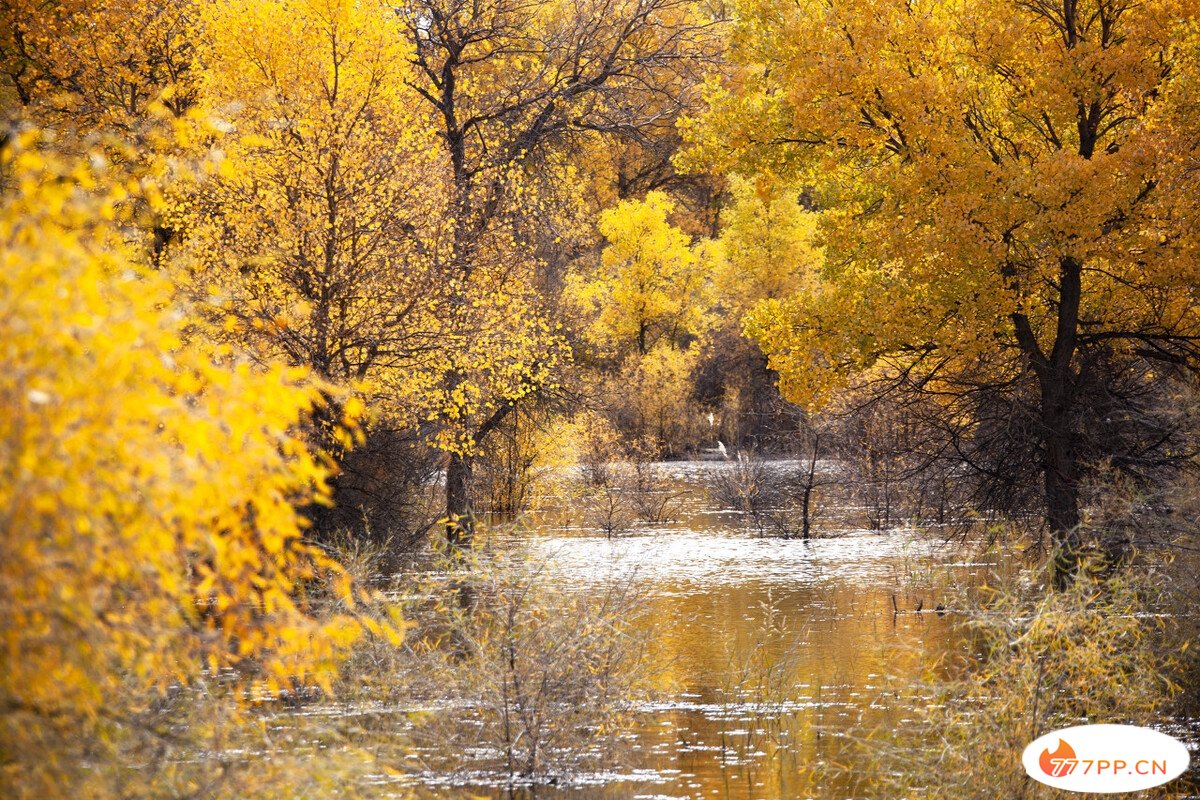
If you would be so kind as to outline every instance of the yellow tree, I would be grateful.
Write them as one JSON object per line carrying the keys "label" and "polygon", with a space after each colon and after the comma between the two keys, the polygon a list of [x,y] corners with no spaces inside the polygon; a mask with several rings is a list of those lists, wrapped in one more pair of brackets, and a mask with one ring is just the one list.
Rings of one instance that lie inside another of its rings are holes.
{"label": "yellow tree", "polygon": [[75,130],[82,134],[118,128],[129,134],[139,129],[152,103],[160,102],[176,114],[182,114],[195,102],[197,73],[194,63],[196,5],[189,0],[161,3],[134,0],[46,3],[35,0],[3,0],[0,6],[0,100],[10,108],[19,107],[43,124]]}
{"label": "yellow tree", "polygon": [[[163,161],[195,155],[206,144],[203,126],[196,127],[197,138],[177,136],[179,125],[190,124],[188,113],[196,106],[200,73],[196,61],[197,5],[190,0],[166,3],[129,0],[47,3],[36,0],[0,0],[0,116],[6,126],[32,121],[59,136],[59,149],[85,152],[117,131],[124,142],[137,142],[137,148],[116,147],[105,155],[113,160]],[[173,231],[152,214],[140,219],[153,248],[161,253]]]}
{"label": "yellow tree", "polygon": [[625,201],[601,215],[599,228],[608,243],[602,252],[599,268],[590,274],[572,273],[567,292],[591,320],[586,333],[594,343],[621,357],[632,351],[644,357],[660,342],[669,348],[681,348],[701,333],[705,306],[705,274],[687,236],[667,220],[675,205],[664,193],[652,192],[642,201]]}
{"label": "yellow tree", "polygon": [[200,94],[205,107],[227,130],[218,143],[224,159],[221,172],[182,192],[170,218],[181,239],[171,252],[170,264],[226,324],[234,340],[257,342],[264,353],[312,368],[320,377],[346,385],[354,382],[374,400],[386,399],[392,412],[418,402],[428,387],[420,384],[422,369],[444,345],[439,339],[446,286],[433,269],[440,238],[446,234],[445,209],[438,194],[439,165],[429,154],[433,144],[429,122],[412,109],[413,93],[405,87],[411,50],[406,47],[394,13],[386,5],[367,2],[315,2],[295,4],[265,0],[242,0],[205,7],[200,51],[206,66]]}
{"label": "yellow tree", "polygon": [[[796,449],[804,439],[811,445],[814,434],[812,426],[800,422],[807,418],[780,397],[777,379],[757,341],[746,334],[747,313],[760,301],[786,298],[812,285],[821,262],[821,252],[814,242],[819,215],[811,210],[807,193],[763,176],[753,179],[735,175],[727,177],[729,203],[721,210],[719,236],[700,251],[712,280],[713,334],[708,340],[697,383],[698,394],[711,405],[721,404],[725,440],[741,447],[777,448],[782,445]],[[804,436],[786,435],[800,423]],[[813,457],[815,446],[805,451]]]}
{"label": "yellow tree", "polygon": [[[544,385],[562,344],[547,325],[543,302],[533,290],[551,283],[541,273],[545,252],[535,246],[538,241],[559,242],[557,198],[575,173],[571,161],[576,151],[600,137],[637,136],[642,129],[661,120],[675,101],[661,89],[675,81],[687,55],[699,47],[707,20],[689,0],[557,0],[547,3],[524,0],[485,0],[471,4],[448,0],[407,0],[398,7],[415,51],[416,79],[411,83],[438,120],[439,144],[450,169],[447,190],[452,228],[450,244],[438,261],[455,290],[451,302],[454,336],[471,344],[448,352],[442,382],[447,411],[442,422],[462,443],[450,451],[447,469],[447,515],[470,525],[471,446],[496,429],[518,400]],[[461,358],[458,353],[483,353],[490,339],[510,342],[499,369],[477,358]],[[520,303],[503,315],[488,311],[487,297],[500,289]],[[508,389],[497,391],[492,376],[506,377]],[[494,329],[475,310],[491,313]],[[470,400],[470,407],[461,408],[459,398]]]}
{"label": "yellow tree", "polygon": [[1004,427],[1030,439],[1029,462],[1040,476],[1048,526],[1057,545],[1056,582],[1068,582],[1079,544],[1081,479],[1105,459],[1140,475],[1169,457],[1174,430],[1143,408],[1171,371],[1197,363],[1200,324],[1194,295],[1199,277],[1194,247],[1195,205],[1178,190],[1193,178],[1196,114],[1185,88],[1194,84],[1196,3],[1181,0],[1132,3],[1107,0],[992,0],[968,9],[957,3],[746,0],[740,4],[731,75],[711,92],[712,110],[693,131],[697,158],[818,187],[817,200],[830,208],[822,227],[827,258],[821,287],[759,308],[752,325],[792,397],[807,400],[867,370],[887,368],[910,388],[936,393],[955,420],[967,420],[967,440]]}
{"label": "yellow tree", "polygon": [[39,797],[62,793],[87,759],[69,748],[108,746],[156,693],[227,668],[270,689],[310,681],[327,686],[338,659],[361,632],[358,621],[342,614],[319,620],[310,615],[305,587],[330,577],[349,601],[349,587],[341,570],[306,540],[299,504],[328,501],[326,464],[309,450],[299,430],[320,394],[303,370],[274,362],[257,369],[236,350],[190,336],[193,318],[170,284],[125,237],[136,225],[129,197],[145,190],[156,203],[154,185],[107,166],[99,151],[80,163],[58,160],[44,150],[37,130],[12,136],[0,159],[0,362],[0,613],[5,621],[0,658],[0,748],[5,753],[0,785],[13,796]]}
{"label": "yellow tree", "polygon": [[458,215],[461,186],[432,123],[442,118],[418,91],[417,55],[395,7],[382,2],[242,0],[202,8],[199,54],[206,66],[199,102],[228,129],[218,144],[225,159],[221,173],[180,196],[170,224],[182,234],[169,262],[226,325],[232,340],[256,343],[261,353],[312,367],[323,377],[365,393],[390,426],[415,431],[458,461],[466,460],[517,400],[547,382],[559,356],[556,337],[539,309],[528,253],[522,254],[511,225],[474,239],[471,254],[460,259],[463,225]]}
{"label": "yellow tree", "polygon": [[583,339],[594,348],[601,361],[620,363],[620,368],[610,378],[610,411],[639,441],[649,434],[659,447],[670,449],[676,444],[685,444],[676,433],[685,430],[699,340],[706,333],[708,284],[702,262],[691,246],[691,239],[667,219],[675,207],[673,201],[661,192],[650,192],[643,201],[627,200],[600,214],[599,229],[607,242],[595,267],[580,264],[569,274],[564,295],[570,307],[577,310]]}
{"label": "yellow tree", "polygon": [[730,180],[731,205],[722,213],[720,239],[707,252],[714,288],[714,302],[725,307],[738,325],[742,324],[746,312],[763,300],[781,300],[793,295],[812,282],[821,264],[822,255],[815,243],[818,214],[803,208],[800,191],[768,185],[758,186],[754,181],[733,175]]}

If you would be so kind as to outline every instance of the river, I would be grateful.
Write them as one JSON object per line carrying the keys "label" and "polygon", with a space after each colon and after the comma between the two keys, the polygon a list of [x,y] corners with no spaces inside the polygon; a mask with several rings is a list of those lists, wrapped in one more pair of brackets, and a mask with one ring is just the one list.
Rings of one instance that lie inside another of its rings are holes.
{"label": "river", "polygon": [[[961,558],[962,549],[904,531],[881,533],[837,525],[855,517],[844,512],[818,528],[822,535],[809,541],[758,536],[744,524],[742,515],[716,508],[707,487],[729,464],[714,461],[655,464],[658,490],[673,498],[672,521],[609,535],[583,522],[573,503],[552,499],[499,546],[528,549],[551,585],[564,592],[594,591],[606,582],[631,574],[643,590],[644,624],[652,625],[661,671],[654,695],[637,703],[612,764],[515,794],[567,798],[789,798],[805,796],[817,767],[842,753],[845,735],[897,724],[921,701],[921,678],[944,670],[943,661],[962,641],[954,608],[930,586],[977,583],[990,564]],[[509,796],[505,779],[463,765],[461,771],[425,770],[405,781],[405,789],[423,797]],[[853,770],[839,770],[847,793],[853,792]]]}

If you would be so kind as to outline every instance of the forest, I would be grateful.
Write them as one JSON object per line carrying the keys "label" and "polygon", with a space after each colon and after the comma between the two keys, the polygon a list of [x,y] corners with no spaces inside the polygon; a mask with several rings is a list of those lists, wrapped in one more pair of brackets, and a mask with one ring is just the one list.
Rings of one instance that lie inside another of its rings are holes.
{"label": "forest", "polygon": [[[980,799],[1070,797],[1022,766],[1025,746],[1058,729],[1109,724],[1147,727],[1200,749],[1200,342],[1200,2],[1193,0],[0,0],[0,797],[21,798],[479,798]],[[1138,797],[1200,797],[1200,766],[1147,789]]]}

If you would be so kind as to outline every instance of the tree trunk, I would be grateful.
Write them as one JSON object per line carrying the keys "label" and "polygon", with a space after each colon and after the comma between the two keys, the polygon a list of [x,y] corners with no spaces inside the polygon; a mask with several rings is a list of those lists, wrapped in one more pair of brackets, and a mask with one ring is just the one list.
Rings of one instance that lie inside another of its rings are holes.
{"label": "tree trunk", "polygon": [[1039,346],[1026,315],[1019,313],[1013,315],[1017,338],[1038,379],[1040,410],[1040,427],[1046,520],[1053,543],[1052,578],[1055,588],[1061,590],[1070,586],[1077,571],[1080,552],[1079,521],[1079,484],[1076,441],[1078,435],[1073,426],[1075,379],[1073,360],[1077,351],[1082,268],[1081,262],[1070,256],[1063,256],[1059,262],[1059,291],[1055,341],[1048,356]]}
{"label": "tree trunk", "polygon": [[806,485],[803,491],[802,508],[802,539],[806,541],[810,539],[811,533],[811,502],[812,488],[811,483]]}
{"label": "tree trunk", "polygon": [[[472,502],[471,486],[473,461],[471,456],[450,452],[446,470],[446,514],[447,538],[452,546],[461,546],[470,543],[475,531],[475,518]],[[503,402],[474,433],[473,440],[478,446],[515,408],[515,401],[509,400]]]}
{"label": "tree trunk", "polygon": [[802,505],[802,538],[806,541],[810,539],[811,531],[811,504],[812,494],[816,484],[815,476],[820,440],[820,436],[814,436],[803,490]]}
{"label": "tree trunk", "polygon": [[469,542],[474,532],[474,517],[471,505],[471,494],[470,485],[472,473],[472,466],[470,457],[451,452],[446,469],[446,519],[447,537],[451,545],[458,546]]}
{"label": "tree trunk", "polygon": [[[341,424],[343,414],[341,405],[334,395],[322,391],[322,401],[313,408],[311,419],[312,428],[315,439],[314,445],[332,460],[339,468],[325,479],[332,495],[336,501],[341,468],[347,452],[336,435],[337,430]],[[335,515],[333,507],[315,503],[308,503],[305,509],[305,513],[312,525],[312,533],[317,539],[327,540],[335,533],[334,526]]]}
{"label": "tree trunk", "polygon": [[1080,544],[1078,528],[1080,520],[1078,475],[1071,418],[1071,376],[1069,371],[1062,373],[1054,371],[1041,381],[1044,487],[1047,523],[1053,542],[1053,581],[1056,589],[1062,590],[1069,586],[1077,570]]}

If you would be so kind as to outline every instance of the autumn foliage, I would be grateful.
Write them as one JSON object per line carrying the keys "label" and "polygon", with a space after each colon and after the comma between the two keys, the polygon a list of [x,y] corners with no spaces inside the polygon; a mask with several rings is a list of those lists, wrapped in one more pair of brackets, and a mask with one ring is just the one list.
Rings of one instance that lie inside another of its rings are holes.
{"label": "autumn foliage", "polygon": [[328,686],[337,660],[362,632],[358,621],[346,614],[316,619],[308,612],[305,587],[331,580],[348,599],[351,588],[336,565],[305,541],[304,503],[328,502],[328,465],[310,450],[300,427],[320,396],[304,370],[280,364],[256,367],[229,345],[213,345],[196,333],[167,276],[145,268],[144,256],[124,238],[132,192],[142,192],[138,178],[116,182],[98,154],[89,163],[58,159],[45,150],[42,133],[33,130],[16,136],[4,150],[0,230],[4,267],[0,274],[0,341],[4,341],[0,420],[0,614],[5,620],[0,692],[3,715],[4,785],[33,797],[48,790],[68,766],[40,756],[38,744],[79,735],[80,726],[120,725],[122,718],[154,694],[188,683],[202,672],[230,674],[274,690],[305,682]]}
{"label": "autumn foliage", "polygon": [[[711,90],[704,124],[693,127],[693,158],[777,183],[810,188],[824,212],[820,235],[826,254],[818,280],[802,291],[766,301],[749,314],[749,330],[768,353],[789,398],[819,404],[854,381],[885,378],[909,393],[925,394],[945,408],[946,452],[964,459],[981,478],[1017,471],[1042,482],[1046,521],[1060,550],[1059,584],[1073,568],[1082,514],[1081,487],[1100,465],[1114,464],[1145,486],[1183,449],[1145,400],[1172,395],[1171,379],[1200,365],[1194,202],[1194,102],[1197,7],[1189,2],[995,2],[966,11],[956,3],[789,3],[753,0],[739,4],[731,75]],[[1020,452],[991,434],[1007,428],[1032,446]]]}
{"label": "autumn foliage", "polygon": [[[204,682],[240,711],[253,699],[332,694],[345,656],[365,639],[394,648],[405,627],[390,605],[353,582],[329,553],[335,540],[449,544],[447,564],[468,571],[477,516],[526,511],[535,478],[577,459],[594,479],[628,459],[628,482],[590,480],[612,536],[622,494],[641,496],[641,518],[664,524],[669,497],[653,507],[652,458],[741,458],[743,478],[760,466],[753,451],[804,458],[804,538],[815,486],[859,481],[868,528],[927,521],[966,525],[983,517],[1026,520],[1056,588],[1068,592],[1082,564],[1119,537],[1085,535],[1110,521],[1104,487],[1132,508],[1125,523],[1168,506],[1166,487],[1196,467],[1196,375],[1200,368],[1200,140],[1200,7],[1195,0],[985,0],[969,8],[948,0],[732,0],[402,0],[0,1],[0,705],[0,792],[39,796],[86,783],[83,740],[117,741],[144,711]],[[454,613],[469,612],[469,592],[456,580]],[[1105,569],[1131,554],[1133,545],[1102,555]],[[916,500],[892,502],[906,481]]]}

